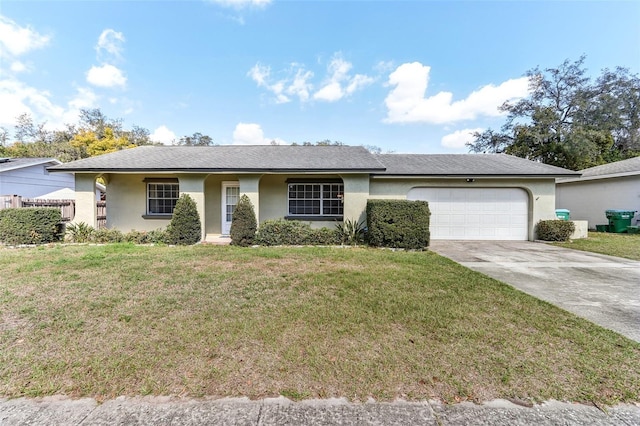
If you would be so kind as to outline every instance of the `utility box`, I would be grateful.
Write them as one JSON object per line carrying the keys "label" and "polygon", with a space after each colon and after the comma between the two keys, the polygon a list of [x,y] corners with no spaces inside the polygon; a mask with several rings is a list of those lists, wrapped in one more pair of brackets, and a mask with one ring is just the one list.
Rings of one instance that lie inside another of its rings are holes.
{"label": "utility box", "polygon": [[617,233],[622,233],[627,231],[627,227],[631,226],[631,222],[636,212],[637,211],[623,210],[615,210],[606,210],[605,212],[606,216],[609,220],[608,232]]}
{"label": "utility box", "polygon": [[556,218],[559,220],[569,221],[570,219],[570,211],[567,209],[557,209],[555,210]]}

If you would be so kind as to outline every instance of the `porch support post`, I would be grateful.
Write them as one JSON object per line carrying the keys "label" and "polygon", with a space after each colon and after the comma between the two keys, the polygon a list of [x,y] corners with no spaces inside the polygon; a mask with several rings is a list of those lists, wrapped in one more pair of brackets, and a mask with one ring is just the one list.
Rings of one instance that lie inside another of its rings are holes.
{"label": "porch support post", "polygon": [[178,177],[180,194],[187,194],[195,201],[201,224],[201,241],[204,241],[206,236],[205,227],[206,214],[205,209],[205,180],[208,176],[204,174],[180,174]]}
{"label": "porch support post", "polygon": [[239,177],[240,195],[246,194],[250,200],[253,205],[256,217],[257,222],[260,223],[259,206],[259,183],[262,175],[240,175]]}
{"label": "porch support post", "polygon": [[369,197],[369,175],[364,174],[360,175],[344,175],[342,176],[344,187],[344,220],[352,220],[361,221],[366,219],[366,208],[367,200]]}
{"label": "porch support post", "polygon": [[72,222],[77,223],[83,222],[92,227],[97,229],[97,214],[95,181],[98,176],[97,174],[93,174],[75,173],[76,210],[74,218]]}

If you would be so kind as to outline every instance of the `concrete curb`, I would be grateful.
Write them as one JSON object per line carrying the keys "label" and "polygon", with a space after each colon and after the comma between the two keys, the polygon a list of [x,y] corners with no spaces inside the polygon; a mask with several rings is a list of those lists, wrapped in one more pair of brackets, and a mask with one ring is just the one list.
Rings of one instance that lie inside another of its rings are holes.
{"label": "concrete curb", "polygon": [[355,404],[342,399],[312,400],[294,402],[282,397],[252,401],[246,398],[205,399],[189,399],[170,397],[121,397],[99,404],[92,398],[72,399],[60,396],[32,399],[0,399],[0,425],[33,425],[54,424],[63,426],[90,425],[191,425],[214,424],[237,425],[407,425],[414,424],[439,426],[448,425],[640,425],[640,406],[627,404],[608,407],[602,410],[594,406],[550,401],[529,408],[504,400],[495,400],[479,405],[468,403],[446,405],[435,401],[409,402],[400,400],[389,403],[372,401]]}

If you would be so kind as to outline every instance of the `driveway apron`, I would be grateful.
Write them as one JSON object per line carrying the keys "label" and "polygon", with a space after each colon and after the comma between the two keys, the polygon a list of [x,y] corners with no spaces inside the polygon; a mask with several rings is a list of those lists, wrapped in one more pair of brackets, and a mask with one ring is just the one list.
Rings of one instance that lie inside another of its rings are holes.
{"label": "driveway apron", "polygon": [[439,241],[431,241],[431,250],[460,264],[506,283],[537,298],[544,300],[640,343],[640,262],[609,256],[557,247],[545,243],[514,241]]}

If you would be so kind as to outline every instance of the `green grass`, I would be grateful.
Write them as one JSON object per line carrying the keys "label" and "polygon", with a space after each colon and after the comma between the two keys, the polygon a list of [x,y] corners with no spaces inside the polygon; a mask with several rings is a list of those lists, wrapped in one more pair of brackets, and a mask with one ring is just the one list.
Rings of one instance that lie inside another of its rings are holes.
{"label": "green grass", "polygon": [[435,398],[450,401],[514,398],[533,401],[550,399],[605,403],[638,401],[640,393],[640,345],[430,252],[399,252],[371,249],[310,248],[160,247],[126,245],[56,246],[40,249],[0,249],[0,395],[12,397],[60,394],[108,398],[120,395],[245,396],[253,398],[282,395],[295,399],[341,397],[356,401]]}
{"label": "green grass", "polygon": [[588,238],[553,244],[562,247],[585,251],[626,258],[640,261],[640,234],[629,234],[623,233],[619,234],[613,233],[589,232]]}

